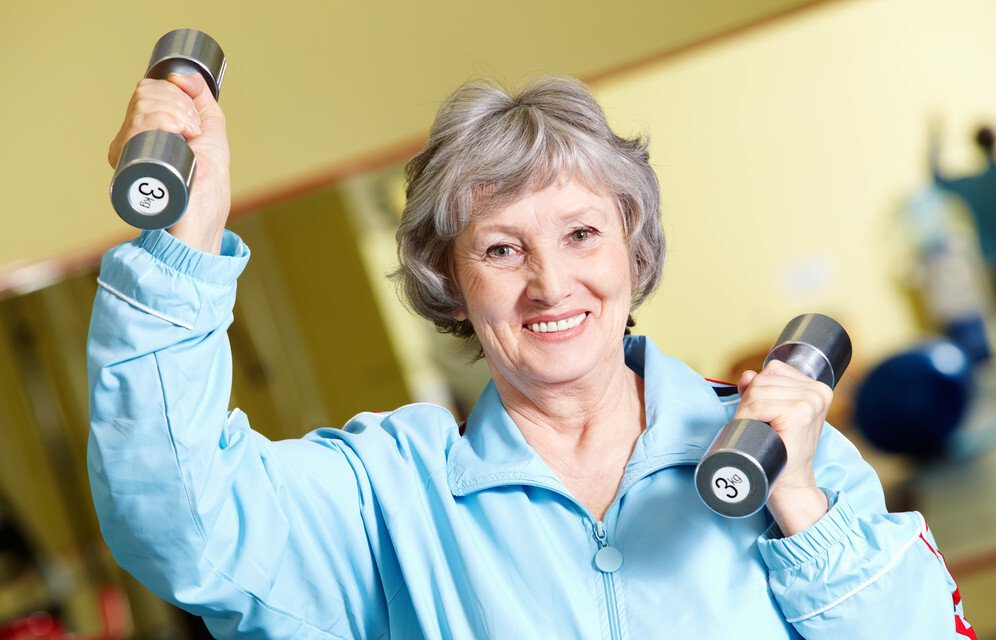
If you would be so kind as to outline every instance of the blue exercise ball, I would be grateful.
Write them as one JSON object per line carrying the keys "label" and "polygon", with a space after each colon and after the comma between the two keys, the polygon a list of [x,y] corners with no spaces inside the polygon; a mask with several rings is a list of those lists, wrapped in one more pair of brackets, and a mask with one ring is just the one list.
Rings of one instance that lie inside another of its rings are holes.
{"label": "blue exercise ball", "polygon": [[854,422],[861,432],[873,445],[887,452],[908,454],[921,458],[935,457],[943,453],[946,441],[962,422],[971,397],[972,370],[969,356],[951,340],[937,339],[892,356],[876,366],[859,386],[855,400]]}

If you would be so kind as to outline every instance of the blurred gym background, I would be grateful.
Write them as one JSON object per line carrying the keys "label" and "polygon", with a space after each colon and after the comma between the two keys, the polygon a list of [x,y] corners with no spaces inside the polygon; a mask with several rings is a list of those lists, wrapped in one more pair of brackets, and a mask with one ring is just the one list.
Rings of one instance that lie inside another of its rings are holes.
{"label": "blurred gym background", "polygon": [[179,26],[202,29],[221,42],[230,62],[221,95],[231,138],[235,203],[230,227],[246,239],[254,255],[242,279],[231,338],[236,365],[232,405],[245,409],[256,428],[273,438],[295,437],[319,425],[339,425],[358,411],[432,400],[464,415],[487,379],[455,342],[408,315],[383,276],[394,264],[394,231],[403,201],[401,165],[421,145],[441,98],[463,81],[483,74],[512,84],[542,72],[565,72],[588,80],[618,131],[648,134],[661,183],[669,254],[662,290],[637,314],[637,329],[711,378],[731,379],[760,360],[785,322],[799,312],[821,311],[841,320],[854,338],[855,360],[838,390],[831,420],[854,440],[881,474],[893,510],[920,509],[936,533],[980,638],[996,638],[996,380],[990,360],[996,209],[991,126],[996,123],[996,5],[989,0],[659,0],[614,4],[585,0],[486,4],[433,0],[417,3],[217,2],[42,2],[6,0],[0,6],[0,141],[0,187],[6,210],[0,235],[0,638],[207,638],[202,625],[153,597],[117,568],[102,542],[91,504],[84,460],[87,432],[85,339],[100,253],[135,234],[109,207],[106,150],[158,36]]}

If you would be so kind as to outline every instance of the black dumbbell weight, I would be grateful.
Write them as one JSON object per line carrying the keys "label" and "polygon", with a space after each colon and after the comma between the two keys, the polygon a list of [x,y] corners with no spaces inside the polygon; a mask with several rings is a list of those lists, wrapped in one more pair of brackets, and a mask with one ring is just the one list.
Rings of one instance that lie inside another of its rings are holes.
{"label": "black dumbbell weight", "polygon": [[[695,481],[700,497],[715,512],[728,517],[746,517],[760,510],[766,502],[771,488],[784,468],[788,457],[785,446],[778,434],[766,423],[748,419],[737,419],[727,424],[717,435],[695,470]],[[787,363],[814,379],[834,388],[849,363],[851,355],[851,341],[841,325],[829,317],[819,314],[804,314],[790,321],[774,344],[763,364],[776,360]]]}
{"label": "black dumbbell weight", "polygon": [[[178,221],[185,211],[189,200],[189,189],[196,170],[196,158],[181,135],[163,131],[147,131],[135,135],[126,142],[117,164],[110,188],[112,205],[120,217],[133,226],[144,229],[160,229],[169,227]],[[226,66],[225,56],[217,42],[205,33],[191,29],[182,29],[168,32],[156,43],[145,77],[165,80],[170,73],[187,74],[199,71],[217,100]]]}

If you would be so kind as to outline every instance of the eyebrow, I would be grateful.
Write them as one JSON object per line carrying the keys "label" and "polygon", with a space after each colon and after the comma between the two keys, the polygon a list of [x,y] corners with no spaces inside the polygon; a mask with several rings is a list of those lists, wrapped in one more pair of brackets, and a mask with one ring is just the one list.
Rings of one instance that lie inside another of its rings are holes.
{"label": "eyebrow", "polygon": [[[500,232],[513,234],[522,230],[520,226],[508,224],[490,220],[486,218],[480,222],[478,229],[479,233]],[[558,217],[562,222],[571,220],[589,213],[606,214],[606,212],[600,208],[585,205],[580,207],[562,212]]]}

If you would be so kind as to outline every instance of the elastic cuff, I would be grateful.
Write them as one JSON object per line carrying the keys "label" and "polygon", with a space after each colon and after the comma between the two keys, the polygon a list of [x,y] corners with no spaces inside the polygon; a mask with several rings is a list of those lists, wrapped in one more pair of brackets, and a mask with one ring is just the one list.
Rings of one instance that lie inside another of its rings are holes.
{"label": "elastic cuff", "polygon": [[776,524],[772,524],[766,532],[758,538],[758,549],[763,559],[770,569],[775,570],[803,564],[824,555],[846,538],[852,529],[855,518],[854,512],[845,495],[823,489],[829,499],[830,509],[820,520],[805,530],[783,539]]}
{"label": "elastic cuff", "polygon": [[178,272],[204,282],[221,285],[229,285],[235,282],[247,264],[250,253],[248,248],[238,235],[226,229],[222,238],[221,255],[215,255],[201,251],[190,246],[163,230],[144,230],[136,241],[137,245],[145,250],[162,263]]}

